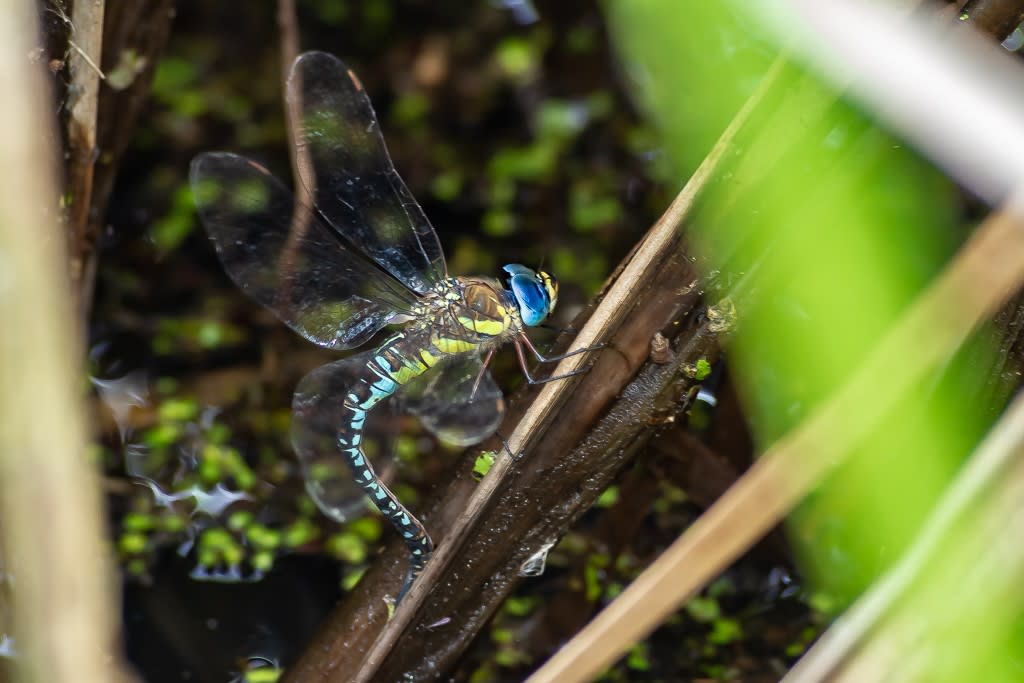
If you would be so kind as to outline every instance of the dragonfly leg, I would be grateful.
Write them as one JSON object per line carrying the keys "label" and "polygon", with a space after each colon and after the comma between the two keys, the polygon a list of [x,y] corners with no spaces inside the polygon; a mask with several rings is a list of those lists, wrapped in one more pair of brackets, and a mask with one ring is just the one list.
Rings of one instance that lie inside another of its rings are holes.
{"label": "dragonfly leg", "polygon": [[491,348],[485,357],[480,369],[474,382],[471,394],[471,398],[475,396],[484,375],[495,353],[496,348]]}
{"label": "dragonfly leg", "polygon": [[544,363],[554,362],[583,353],[601,349],[606,347],[607,345],[603,343],[594,345],[573,351],[568,353],[551,356],[543,356],[533,344],[526,334],[522,334],[520,338],[525,345],[539,362]]}
{"label": "dragonfly leg", "polygon": [[[522,343],[517,339],[514,344],[519,364],[528,384],[533,385],[542,384],[584,374],[590,370],[592,366],[588,365],[573,371],[559,375],[552,376],[539,380],[533,378],[529,371],[526,360],[525,354],[522,347]],[[569,355],[576,355],[575,353]]]}
{"label": "dragonfly leg", "polygon": [[522,457],[523,453],[521,450],[519,453],[514,452],[511,448],[507,438],[499,432],[495,432],[495,436],[502,442],[504,450],[511,456],[514,461],[518,461]]}

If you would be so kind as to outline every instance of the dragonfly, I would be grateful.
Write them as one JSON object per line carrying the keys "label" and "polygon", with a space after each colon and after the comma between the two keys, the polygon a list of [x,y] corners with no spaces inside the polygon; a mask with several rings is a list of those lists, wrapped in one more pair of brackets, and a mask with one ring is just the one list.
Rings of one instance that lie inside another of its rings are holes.
{"label": "dragonfly", "polygon": [[307,52],[296,59],[287,81],[286,94],[296,157],[297,181],[294,195],[261,164],[233,153],[211,152],[198,155],[191,164],[190,181],[200,218],[229,277],[245,292],[302,337],[325,348],[340,351],[361,347],[387,328],[392,332],[372,349],[316,368],[299,382],[294,395],[291,436],[309,495],[325,515],[340,522],[350,518],[356,501],[369,498],[403,538],[409,553],[408,571],[395,603],[400,601],[430,558],[435,547],[425,527],[383,482],[363,450],[366,415],[396,392],[402,409],[415,415],[430,432],[455,445],[471,446],[496,432],[504,412],[502,393],[486,368],[498,347],[511,341],[526,380],[532,384],[562,379],[590,368],[536,380],[528,370],[526,353],[547,364],[591,349],[545,357],[531,342],[525,331],[546,321],[558,301],[558,282],[550,273],[517,264],[505,264],[499,277],[450,277],[438,235],[393,166],[368,95],[356,75],[339,59],[324,52]]}

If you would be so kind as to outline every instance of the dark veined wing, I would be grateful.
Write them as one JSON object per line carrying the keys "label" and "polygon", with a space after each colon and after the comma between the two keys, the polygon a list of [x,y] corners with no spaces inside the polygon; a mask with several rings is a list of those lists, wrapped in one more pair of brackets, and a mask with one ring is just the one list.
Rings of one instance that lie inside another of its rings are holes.
{"label": "dark veined wing", "polygon": [[502,393],[490,374],[483,366],[478,354],[471,353],[446,358],[436,366],[400,389],[398,393],[401,409],[416,415],[425,427],[443,441],[458,446],[468,446],[478,443],[495,432],[502,420],[505,408]]}
{"label": "dark veined wing", "polygon": [[[339,451],[338,432],[346,413],[342,399],[356,381],[366,375],[368,362],[376,355],[376,351],[369,351],[318,367],[301,380],[293,396],[291,438],[301,466],[307,492],[324,514],[335,521],[345,522],[362,513],[368,500]],[[414,413],[428,429],[442,439],[456,445],[470,445],[481,441],[496,430],[504,413],[504,405],[501,393],[488,372],[484,372],[474,393],[473,388],[483,366],[475,354],[446,359],[420,377],[399,389],[396,409]],[[394,456],[385,445],[384,452],[373,454],[370,441],[364,438],[361,444],[380,476],[387,481],[388,464]],[[380,409],[374,409],[367,420],[381,417]],[[374,430],[369,420],[363,433]]]}
{"label": "dark veined wing", "polygon": [[288,110],[300,118],[290,122],[295,134],[300,182],[313,198],[323,218],[345,238],[411,289],[422,294],[430,290],[447,275],[443,252],[437,236],[423,212],[393,166],[370,101],[360,82],[344,63],[328,53],[309,52],[300,56],[293,65],[287,87]]}
{"label": "dark veined wing", "polygon": [[375,354],[373,350],[321,366],[307,374],[297,386],[292,405],[291,439],[303,472],[307,492],[324,514],[335,521],[345,522],[362,512],[365,506],[365,494],[355,481],[354,476],[339,451],[338,438],[339,429],[344,418],[343,398],[356,381],[366,373],[366,366]]}
{"label": "dark veined wing", "polygon": [[348,349],[364,343],[396,315],[412,313],[418,300],[415,294],[337,237],[310,208],[295,201],[294,197],[266,168],[244,157],[227,153],[205,153],[192,160],[190,179],[199,214],[228,274],[243,291],[275,313],[282,321],[305,338],[329,349]]}

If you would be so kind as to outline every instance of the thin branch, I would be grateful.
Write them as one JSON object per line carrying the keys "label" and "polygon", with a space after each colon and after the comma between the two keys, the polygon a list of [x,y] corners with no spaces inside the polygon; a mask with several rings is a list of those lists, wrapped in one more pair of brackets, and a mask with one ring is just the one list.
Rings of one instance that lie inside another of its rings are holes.
{"label": "thin branch", "polygon": [[[174,0],[154,0],[142,3],[131,0],[109,0],[103,18],[103,59],[100,64],[106,63],[108,73],[115,71],[126,56],[132,64],[133,72],[128,83],[122,82],[117,88],[107,87],[101,89],[98,106],[95,148],[103,151],[96,157],[92,175],[91,201],[88,211],[88,225],[84,232],[86,239],[80,244],[81,250],[76,253],[72,244],[71,261],[77,260],[81,269],[80,287],[75,292],[79,299],[79,315],[86,320],[90,311],[98,262],[95,240],[101,233],[107,207],[121,159],[133,136],[140,113],[147,101],[158,58],[167,40],[173,13]],[[76,198],[72,196],[73,207],[82,210]]]}
{"label": "thin branch", "polygon": [[[68,39],[73,49],[69,60],[71,104],[67,127],[67,137],[70,156],[68,179],[68,194],[71,200],[69,213],[70,223],[70,265],[73,290],[80,296],[87,290],[88,267],[96,236],[90,233],[90,208],[92,204],[94,168],[97,156],[97,117],[101,71],[98,65],[102,56],[104,16],[104,0],[76,0],[72,11],[71,28],[74,40]],[[80,318],[84,325],[85,303],[80,297],[78,304]]]}
{"label": "thin branch", "polygon": [[[300,141],[298,134],[304,124],[302,117],[304,88],[301,82],[301,72],[291,73],[293,64],[299,55],[300,40],[295,0],[278,0],[277,20],[281,35],[280,53],[281,57],[281,84],[284,95],[289,156],[292,168],[295,203],[288,237],[279,259],[278,268],[281,273],[291,273],[294,269],[300,247],[309,227],[310,213],[302,208],[313,205],[313,192],[317,181],[308,148]],[[285,285],[278,293],[278,301],[283,302],[291,299],[290,289],[291,277],[281,277]],[[289,76],[295,79],[294,88],[289,92]],[[303,178],[308,179],[309,184],[303,182]]]}
{"label": "thin branch", "polygon": [[[1006,488],[1019,489],[1024,481],[1024,472],[1020,471],[1024,438],[1024,396],[1019,396],[1008,409],[955,480],[913,545],[900,561],[830,627],[826,633],[789,673],[785,679],[791,683],[806,683],[823,680],[837,674],[854,649],[863,647],[866,640],[884,637],[877,630],[881,621],[896,603],[929,579],[935,567],[942,566],[944,575],[964,577],[978,570],[980,557],[993,554],[992,548],[1002,539],[1009,540],[1015,550],[1005,555],[994,553],[1001,560],[1011,555],[1015,562],[1006,564],[999,574],[1013,576],[1021,571],[1019,535],[1009,533],[1003,522],[1017,515],[1023,496],[1016,495],[1014,505],[1008,510],[1001,504],[1005,496],[998,492]],[[986,508],[980,514],[999,520],[997,533],[992,537],[985,536],[978,538],[981,528],[993,526],[965,522],[974,506]],[[963,546],[981,541],[984,549],[970,553]],[[971,539],[956,535],[956,530],[971,529]],[[979,593],[970,595],[973,602],[981,599]],[[988,594],[1002,595],[989,589]],[[947,595],[963,591],[951,590]]]}
{"label": "thin branch", "polygon": [[[86,450],[86,431],[81,394],[80,346],[67,279],[65,242],[57,221],[56,152],[51,146],[51,106],[42,72],[27,60],[36,31],[34,2],[8,2],[0,18],[0,79],[11,94],[0,111],[0,163],[4,169],[18,169],[0,183],[0,304],[0,497],[0,526],[3,532],[5,568],[14,578],[13,599],[16,646],[19,653],[13,664],[20,680],[106,683],[122,677],[117,634],[118,600],[107,546],[102,542],[102,499],[99,479]],[[80,120],[88,141],[91,111]],[[87,100],[95,94],[80,93]]]}

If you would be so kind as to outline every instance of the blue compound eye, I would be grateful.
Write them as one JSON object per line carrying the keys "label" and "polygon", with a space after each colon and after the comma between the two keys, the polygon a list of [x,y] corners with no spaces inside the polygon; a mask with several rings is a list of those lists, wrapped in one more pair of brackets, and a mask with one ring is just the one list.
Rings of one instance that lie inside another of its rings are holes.
{"label": "blue compound eye", "polygon": [[540,324],[549,314],[552,308],[551,291],[544,280],[533,270],[519,264],[508,264],[503,269],[508,275],[505,281],[506,285],[517,305],[524,324],[528,326],[534,326]]}

